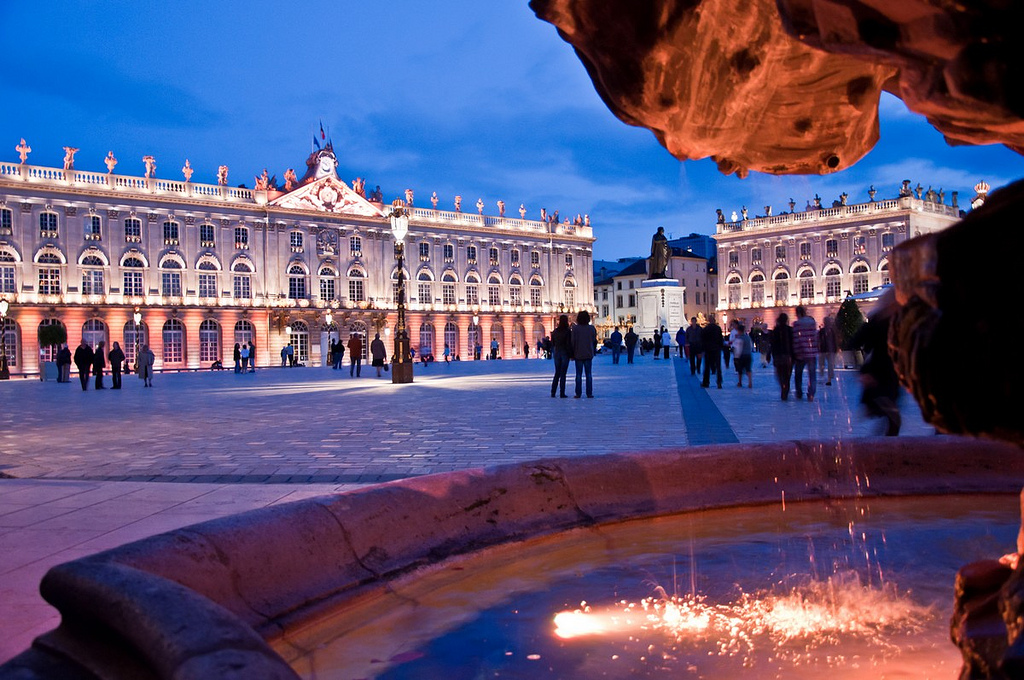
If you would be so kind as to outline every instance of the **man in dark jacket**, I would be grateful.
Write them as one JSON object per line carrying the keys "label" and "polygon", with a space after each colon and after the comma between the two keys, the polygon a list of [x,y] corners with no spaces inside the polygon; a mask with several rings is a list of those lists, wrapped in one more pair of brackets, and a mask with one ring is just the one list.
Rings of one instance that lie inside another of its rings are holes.
{"label": "man in dark jacket", "polygon": [[610,347],[612,355],[612,364],[618,364],[621,352],[623,337],[617,325],[611,334],[609,338]]}
{"label": "man in dark jacket", "polygon": [[702,365],[702,360],[704,352],[701,327],[697,324],[697,317],[691,317],[690,324],[685,331],[686,341],[688,347],[691,375],[696,375],[700,374]]}
{"label": "man in dark jacket", "polygon": [[595,354],[597,337],[595,327],[590,324],[590,315],[585,309],[577,314],[577,324],[571,328],[571,337],[572,355],[575,362],[576,371],[575,382],[575,398],[582,398],[582,386],[584,374],[586,381],[586,398],[593,398],[592,367],[592,360]]}
{"label": "man in dark jacket", "polygon": [[82,339],[74,354],[74,362],[79,371],[82,390],[87,391],[90,370],[93,360],[93,351]]}
{"label": "man in dark jacket", "polygon": [[627,364],[633,364],[634,354],[639,338],[639,336],[634,332],[633,327],[630,326],[624,338],[627,352]]}
{"label": "man in dark jacket", "polygon": [[722,378],[721,357],[724,344],[722,331],[712,316],[707,325],[701,330],[701,340],[704,352],[703,365],[704,363],[702,386],[706,388],[710,387],[710,374],[714,373],[717,377],[717,388],[722,389]]}
{"label": "man in dark jacket", "polygon": [[122,381],[121,376],[123,364],[125,360],[125,355],[120,346],[116,340],[113,344],[113,349],[109,352],[108,357],[110,365],[113,389],[122,389]]}

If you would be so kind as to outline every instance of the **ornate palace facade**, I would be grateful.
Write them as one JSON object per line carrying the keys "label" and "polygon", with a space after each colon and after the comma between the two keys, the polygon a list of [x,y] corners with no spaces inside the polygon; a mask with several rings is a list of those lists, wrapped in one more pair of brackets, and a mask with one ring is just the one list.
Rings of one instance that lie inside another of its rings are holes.
{"label": "ornate palace facade", "polygon": [[[802,212],[793,211],[775,216],[745,218],[726,221],[720,212],[715,236],[718,253],[718,310],[730,316],[762,321],[773,326],[776,315],[785,311],[793,321],[795,307],[801,304],[820,322],[829,311],[834,312],[847,295],[865,292],[889,283],[889,253],[898,244],[912,237],[941,230],[961,219],[956,193],[952,194],[952,205],[944,204],[944,195],[929,190],[925,195],[918,186],[916,195],[904,181],[899,197],[875,202],[873,187],[867,203],[847,205],[844,196],[830,208],[821,207],[819,198]],[[982,182],[975,188],[978,193],[973,202],[983,201],[989,187]]]}
{"label": "ornate palace facade", "polygon": [[[73,151],[66,169],[39,167],[26,163],[0,163],[0,297],[11,303],[3,331],[12,374],[35,374],[55,350],[39,347],[38,327],[62,323],[72,348],[83,338],[90,343],[119,341],[131,362],[137,344],[150,344],[161,370],[209,368],[216,360],[231,366],[234,343],[255,341],[258,366],[276,365],[283,345],[292,342],[298,360],[320,364],[327,338],[390,332],[397,317],[395,244],[379,190],[365,199],[361,180],[351,186],[337,178],[334,153],[329,147],[310,156],[307,177],[297,181],[289,170],[287,191],[277,191],[262,178],[255,189],[226,187],[226,167],[219,185],[191,183],[191,169],[186,163],[185,180],[156,179],[148,162],[146,177],[114,175],[111,154],[108,174],[73,170]],[[593,308],[592,231],[588,221],[539,221],[484,215],[481,201],[473,214],[435,209],[411,206],[410,232],[405,244],[410,337],[414,348],[439,354],[445,343],[465,360],[472,357],[474,344],[498,340],[503,358],[523,356],[523,347],[550,332],[554,314]]]}

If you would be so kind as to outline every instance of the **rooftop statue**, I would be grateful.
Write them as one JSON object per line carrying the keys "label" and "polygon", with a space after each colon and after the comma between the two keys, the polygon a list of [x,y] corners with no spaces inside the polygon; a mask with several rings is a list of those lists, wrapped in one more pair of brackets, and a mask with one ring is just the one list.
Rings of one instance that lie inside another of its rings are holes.
{"label": "rooftop statue", "polygon": [[404,192],[406,205],[409,207],[414,207],[414,193],[412,189],[406,189]]}
{"label": "rooftop statue", "polygon": [[66,146],[62,148],[65,152],[64,161],[64,170],[74,170],[74,156],[79,150],[79,148]]}
{"label": "rooftop statue", "polygon": [[104,162],[107,168],[109,174],[112,174],[118,162],[111,149],[104,160]]}
{"label": "rooftop statue", "polygon": [[225,186],[227,185],[229,168],[227,165],[219,165],[217,173],[217,181],[218,185]]}
{"label": "rooftop statue", "polygon": [[505,209],[506,205],[503,200],[499,200],[497,203],[500,218],[505,216]]}
{"label": "rooftop statue", "polygon": [[352,187],[355,192],[360,196],[365,198],[365,182],[363,178],[357,176],[352,182]]}
{"label": "rooftop statue", "polygon": [[525,207],[525,204],[521,203],[519,210],[520,216],[521,214],[521,219],[525,219],[525,216],[527,211]]}
{"label": "rooftop statue", "polygon": [[26,163],[28,155],[32,150],[30,146],[28,146],[25,139],[21,137],[20,144],[14,148],[19,154],[20,163],[22,164]]}
{"label": "rooftop statue", "polygon": [[439,197],[438,197],[436,192],[437,191],[433,192],[431,197],[430,200],[435,211],[437,210],[437,205],[439,201]]}
{"label": "rooftop statue", "polygon": [[456,195],[454,200],[455,212],[461,212],[462,195]]}
{"label": "rooftop statue", "polygon": [[726,220],[724,215],[722,209],[718,208],[716,211],[716,222],[719,224],[724,224]]}
{"label": "rooftop statue", "polygon": [[666,278],[666,274],[670,253],[670,249],[667,238],[664,233],[664,227],[658,227],[656,234],[652,237],[651,250],[651,254],[648,260],[648,280]]}
{"label": "rooftop statue", "polygon": [[145,178],[154,178],[155,174],[156,164],[154,156],[150,155],[145,155],[142,159],[145,165]]}
{"label": "rooftop statue", "polygon": [[484,204],[482,198],[478,198],[478,201],[476,202],[476,206],[478,209],[478,213],[483,216]]}
{"label": "rooftop statue", "polygon": [[297,187],[297,178],[293,168],[288,168],[285,172],[284,176],[285,182],[285,191],[290,191]]}
{"label": "rooftop statue", "polygon": [[255,184],[255,189],[258,190],[264,191],[268,190],[269,186],[269,176],[268,171],[265,167],[260,175],[254,177]]}
{"label": "rooftop statue", "polygon": [[186,182],[190,182],[194,171],[195,170],[191,167],[189,159],[186,160],[182,169],[182,172]]}

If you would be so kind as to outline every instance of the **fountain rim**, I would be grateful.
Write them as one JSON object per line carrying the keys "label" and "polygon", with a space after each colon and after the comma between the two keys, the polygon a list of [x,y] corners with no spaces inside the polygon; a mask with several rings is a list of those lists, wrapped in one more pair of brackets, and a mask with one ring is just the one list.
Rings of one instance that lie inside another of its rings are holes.
{"label": "fountain rim", "polygon": [[0,680],[57,663],[105,677],[217,678],[229,667],[250,677],[298,678],[273,647],[286,642],[288,632],[307,625],[352,598],[361,597],[393,579],[460,555],[578,528],[679,513],[780,502],[865,497],[1019,492],[1024,476],[1022,449],[1005,443],[953,437],[805,441],[722,445],[544,460],[429,475],[273,506],[174,530],[51,568],[40,585],[41,594],[63,614],[60,627],[35,639],[32,648],[0,667]]}

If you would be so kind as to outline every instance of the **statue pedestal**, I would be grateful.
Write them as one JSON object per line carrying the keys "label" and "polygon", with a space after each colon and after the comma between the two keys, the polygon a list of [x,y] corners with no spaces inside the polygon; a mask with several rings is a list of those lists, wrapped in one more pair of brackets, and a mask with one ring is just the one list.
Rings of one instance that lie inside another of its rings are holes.
{"label": "statue pedestal", "polygon": [[655,329],[664,326],[673,338],[678,328],[687,326],[683,304],[684,288],[676,279],[651,279],[642,282],[638,295],[639,314],[633,330],[643,338],[651,338]]}

